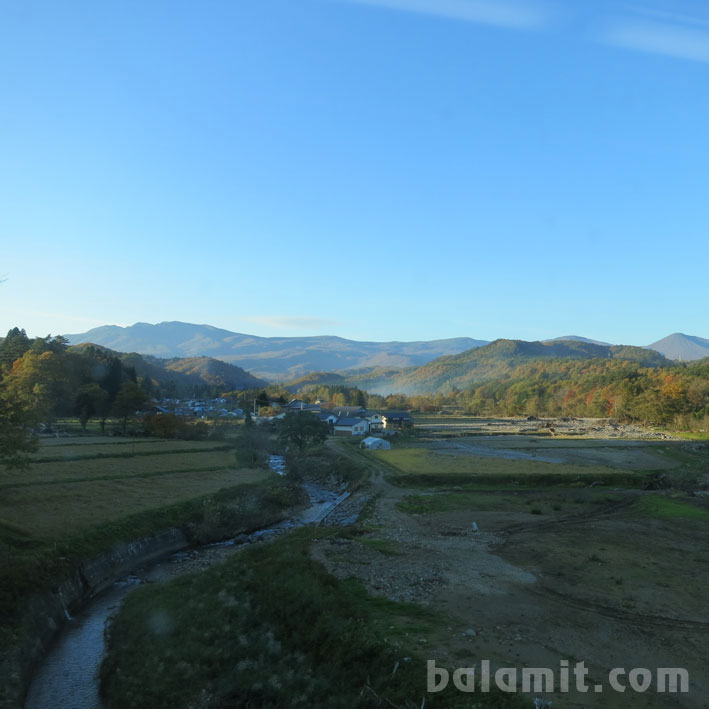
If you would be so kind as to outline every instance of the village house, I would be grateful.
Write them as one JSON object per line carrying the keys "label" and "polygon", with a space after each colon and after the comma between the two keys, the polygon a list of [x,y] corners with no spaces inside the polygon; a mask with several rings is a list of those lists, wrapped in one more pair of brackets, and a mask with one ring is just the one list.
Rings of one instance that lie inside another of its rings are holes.
{"label": "village house", "polygon": [[383,427],[383,416],[381,413],[371,412],[367,412],[361,416],[369,423],[369,432],[380,432]]}
{"label": "village house", "polygon": [[336,406],[332,408],[332,412],[339,418],[343,418],[363,417],[367,412],[365,408],[361,406]]}
{"label": "village house", "polygon": [[401,429],[413,426],[413,419],[407,412],[388,412],[382,415],[383,429]]}
{"label": "village house", "polygon": [[334,413],[322,411],[318,416],[318,418],[326,423],[331,427],[338,421],[338,418]]}
{"label": "village house", "polygon": [[342,417],[337,420],[333,427],[335,435],[342,435],[363,436],[368,433],[368,422],[360,417]]}

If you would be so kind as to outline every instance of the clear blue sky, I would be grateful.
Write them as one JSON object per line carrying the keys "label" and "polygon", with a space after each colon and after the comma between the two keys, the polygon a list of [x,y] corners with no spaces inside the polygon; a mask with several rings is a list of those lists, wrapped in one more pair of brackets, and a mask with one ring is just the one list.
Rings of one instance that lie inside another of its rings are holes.
{"label": "clear blue sky", "polygon": [[554,0],[90,0],[0,0],[0,276],[0,331],[23,325],[31,335],[81,332],[100,324],[184,320],[262,335],[336,334],[356,339],[399,340],[453,337],[540,339],[568,334],[645,345],[676,330],[709,338],[709,7],[704,0],[662,0],[634,3]]}

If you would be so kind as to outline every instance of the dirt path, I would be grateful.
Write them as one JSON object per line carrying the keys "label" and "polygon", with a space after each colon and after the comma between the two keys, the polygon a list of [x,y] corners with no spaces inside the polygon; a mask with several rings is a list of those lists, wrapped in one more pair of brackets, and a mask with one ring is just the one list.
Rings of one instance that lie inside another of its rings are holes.
{"label": "dirt path", "polygon": [[[608,671],[615,667],[683,667],[691,673],[690,695],[618,693],[608,690],[603,693],[549,695],[556,707],[644,707],[708,707],[709,686],[706,659],[709,649],[709,620],[698,603],[693,617],[682,607],[659,612],[671,592],[663,592],[663,579],[675,572],[658,570],[658,589],[619,586],[617,603],[584,579],[589,572],[588,552],[578,548],[578,538],[593,540],[595,536],[636,535],[638,554],[648,545],[642,526],[633,527],[624,516],[634,499],[632,495],[583,513],[509,524],[511,512],[501,517],[496,531],[473,532],[471,511],[411,516],[396,506],[413,491],[387,483],[388,466],[335,440],[328,444],[358,463],[366,462],[371,472],[371,492],[376,499],[375,509],[366,521],[366,533],[362,538],[325,540],[315,546],[313,554],[338,578],[358,577],[370,592],[396,600],[422,603],[442,615],[437,628],[415,639],[429,658],[452,667],[470,667],[487,658],[494,667],[559,667],[560,660],[583,661],[590,668],[589,683],[607,684]],[[641,596],[634,607],[623,607],[622,598],[636,592]],[[598,571],[590,570],[591,575],[608,573],[599,561]]]}

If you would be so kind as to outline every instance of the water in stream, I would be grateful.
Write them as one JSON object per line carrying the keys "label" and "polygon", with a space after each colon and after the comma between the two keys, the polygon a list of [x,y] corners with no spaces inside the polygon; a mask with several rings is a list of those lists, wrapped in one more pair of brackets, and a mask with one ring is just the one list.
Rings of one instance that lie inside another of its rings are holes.
{"label": "water in stream", "polygon": [[67,623],[33,678],[26,702],[26,709],[98,709],[101,705],[98,693],[97,673],[103,655],[105,626],[110,616],[116,611],[124,597],[141,582],[138,578],[132,577],[116,583],[107,591],[94,599],[86,608]]}
{"label": "water in stream", "polygon": [[[124,598],[141,583],[142,578],[130,577],[116,583],[108,590],[94,599],[64,626],[33,678],[24,709],[101,709],[97,672],[103,657],[106,626]],[[250,535],[253,540],[307,524],[318,523],[341,502],[348,497],[349,493],[338,494],[307,482],[304,486],[310,499],[310,506],[296,517]],[[175,555],[153,566],[140,576],[151,581],[165,580],[175,575],[175,567],[187,566],[187,570],[193,570],[195,557],[204,556],[216,561],[229,553],[227,547],[235,545],[232,541]],[[222,547],[225,554],[219,554],[215,547]]]}

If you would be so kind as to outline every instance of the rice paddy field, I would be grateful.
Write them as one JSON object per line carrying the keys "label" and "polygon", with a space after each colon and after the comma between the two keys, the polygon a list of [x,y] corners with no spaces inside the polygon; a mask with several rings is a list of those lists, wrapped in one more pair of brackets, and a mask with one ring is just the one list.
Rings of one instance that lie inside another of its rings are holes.
{"label": "rice paddy field", "polygon": [[269,473],[258,469],[237,469],[233,451],[221,444],[186,441],[167,441],[144,439],[135,441],[88,437],[84,439],[56,438],[43,440],[28,471],[0,469],[0,540],[4,530],[37,540],[59,540],[130,515],[164,507],[214,493],[219,490],[264,479]]}

